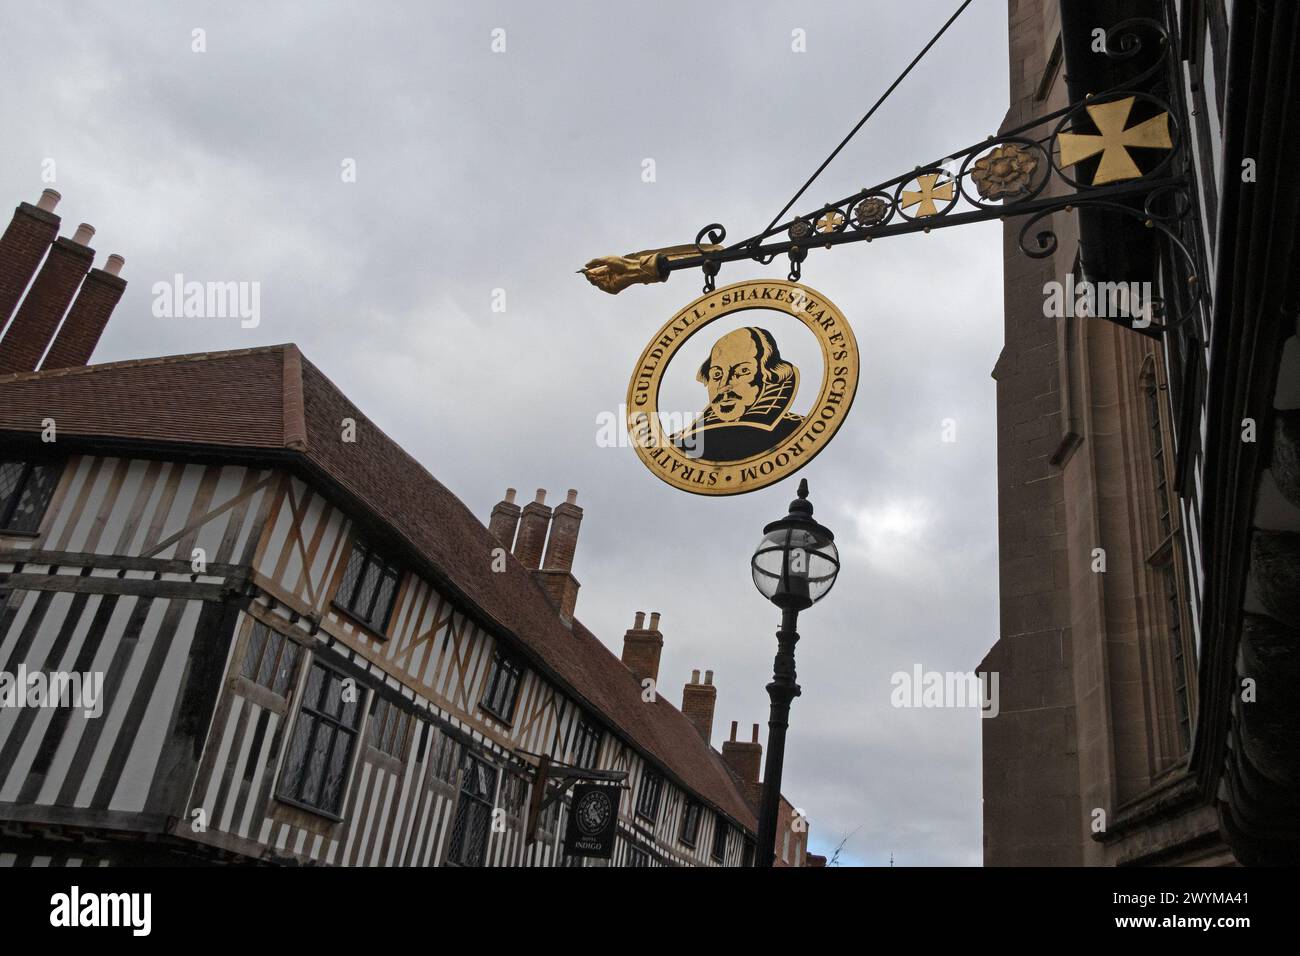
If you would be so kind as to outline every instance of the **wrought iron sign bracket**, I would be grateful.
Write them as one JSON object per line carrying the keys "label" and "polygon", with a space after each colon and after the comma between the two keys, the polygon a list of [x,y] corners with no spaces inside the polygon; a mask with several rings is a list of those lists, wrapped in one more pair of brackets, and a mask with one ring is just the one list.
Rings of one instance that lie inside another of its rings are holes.
{"label": "wrought iron sign bracket", "polygon": [[[815,241],[788,239],[764,243],[741,243],[725,248],[687,256],[661,257],[656,264],[659,278],[664,281],[675,271],[699,268],[710,278],[716,276],[724,263],[751,259],[767,265],[778,255],[789,255],[794,273],[812,250],[900,235],[922,232],[996,219],[1025,216],[1030,217],[1022,230],[1019,245],[1026,255],[1037,258],[1050,256],[1056,249],[1056,235],[1046,228],[1034,235],[1035,246],[1027,245],[1030,227],[1047,216],[1060,211],[1070,212],[1085,207],[1113,208],[1119,200],[1140,197],[1151,199],[1173,192],[1187,196],[1188,182],[1179,175],[1138,181],[1076,193],[1032,199],[1006,208],[964,210],[938,215],[932,219],[899,221],[850,231],[840,230],[817,237]],[[1147,226],[1167,231],[1170,214],[1158,211],[1149,204],[1140,209],[1121,205],[1114,211],[1132,216]],[[713,223],[700,232],[702,236],[708,231],[725,238],[724,228]],[[799,275],[790,275],[791,281],[797,281]]]}
{"label": "wrought iron sign bracket", "polygon": [[535,839],[536,829],[542,812],[566,795],[569,790],[575,783],[584,782],[608,783],[622,789],[630,789],[626,784],[628,773],[624,771],[608,771],[574,767],[553,761],[547,754],[536,754],[517,748],[514,754],[536,759],[535,765],[525,758],[524,763],[533,767],[532,781],[533,789],[526,826],[527,842],[531,844]]}
{"label": "wrought iron sign bracket", "polygon": [[1199,264],[1178,234],[1178,226],[1194,208],[1190,183],[1181,170],[1184,137],[1171,105],[1147,89],[1170,55],[1171,47],[1163,26],[1153,19],[1135,18],[1116,24],[1106,35],[1104,54],[1114,60],[1130,60],[1152,41],[1160,53],[1149,67],[1118,85],[965,148],[941,160],[841,198],[731,245],[725,245],[727,228],[716,222],[701,228],[691,244],[593,260],[580,272],[601,289],[614,294],[633,284],[664,281],[674,272],[698,268],[704,273],[704,293],[712,292],[723,263],[750,260],[766,265],[782,254],[790,259],[789,280],[798,282],[809,251],[997,219],[1024,218],[1017,243],[1023,254],[1037,259],[1056,252],[1058,239],[1046,219],[1056,213],[1092,209],[1126,216],[1162,233],[1186,264],[1193,297],[1192,307],[1171,321],[1140,330],[1157,336],[1185,322],[1208,293],[1198,281]]}

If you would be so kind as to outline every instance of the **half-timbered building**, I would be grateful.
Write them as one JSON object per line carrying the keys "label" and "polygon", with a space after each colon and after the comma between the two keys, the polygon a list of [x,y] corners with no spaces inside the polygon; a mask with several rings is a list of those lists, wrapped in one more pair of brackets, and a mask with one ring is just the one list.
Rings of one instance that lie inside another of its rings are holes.
{"label": "half-timbered building", "polygon": [[[612,866],[737,866],[751,863],[762,746],[734,739],[712,748],[713,676],[691,678],[680,710],[658,691],[659,615],[638,615],[617,657],[573,615],[579,586],[572,569],[582,512],[573,491],[552,509],[542,493],[521,509],[507,493],[486,525],[367,418],[294,345],[85,365],[121,291],[120,260],[93,271],[87,233],[56,241],[55,195],[36,206],[22,204],[0,243],[0,326],[17,307],[0,349],[0,527],[0,692],[0,821],[0,863],[105,865],[118,863],[249,862],[313,865],[572,865],[588,862],[565,853],[569,781],[583,776],[620,790]],[[801,816],[787,811],[781,864],[807,862],[807,829]]]}

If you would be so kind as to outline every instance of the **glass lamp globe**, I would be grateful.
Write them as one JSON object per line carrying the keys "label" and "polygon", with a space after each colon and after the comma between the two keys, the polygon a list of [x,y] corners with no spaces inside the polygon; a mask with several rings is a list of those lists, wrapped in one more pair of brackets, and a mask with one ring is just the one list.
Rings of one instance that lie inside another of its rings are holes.
{"label": "glass lamp globe", "polygon": [[783,609],[803,610],[822,599],[833,588],[840,566],[839,557],[832,532],[812,519],[813,507],[807,499],[808,492],[806,480],[802,480],[799,487],[798,498],[790,504],[789,515],[765,526],[764,535],[751,560],[751,570],[755,586],[769,600]]}

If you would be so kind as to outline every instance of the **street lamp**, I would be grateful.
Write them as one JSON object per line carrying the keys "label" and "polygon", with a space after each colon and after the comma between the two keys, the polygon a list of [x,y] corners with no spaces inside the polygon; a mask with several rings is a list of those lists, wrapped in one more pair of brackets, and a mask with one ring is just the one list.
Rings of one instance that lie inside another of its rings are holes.
{"label": "street lamp", "polygon": [[796,681],[795,658],[798,613],[823,598],[834,585],[840,565],[833,532],[813,520],[806,479],[802,479],[786,516],[765,526],[764,535],[751,560],[752,577],[758,590],[782,611],[773,681],[766,686],[771,700],[766,770],[763,783],[755,866],[770,867],[774,864],[777,819],[780,800],[785,741],[791,701],[801,693]]}

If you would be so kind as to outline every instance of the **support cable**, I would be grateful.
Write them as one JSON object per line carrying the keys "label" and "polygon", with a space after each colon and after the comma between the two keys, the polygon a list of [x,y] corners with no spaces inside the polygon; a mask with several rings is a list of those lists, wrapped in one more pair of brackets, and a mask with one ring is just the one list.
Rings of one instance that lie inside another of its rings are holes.
{"label": "support cable", "polygon": [[[812,175],[773,219],[769,225],[757,238],[767,235],[802,196],[805,192],[899,85],[959,16],[960,16],[973,0],[964,0],[960,6],[879,98],[848,134],[821,164]],[[751,239],[742,244],[754,241]]]}

